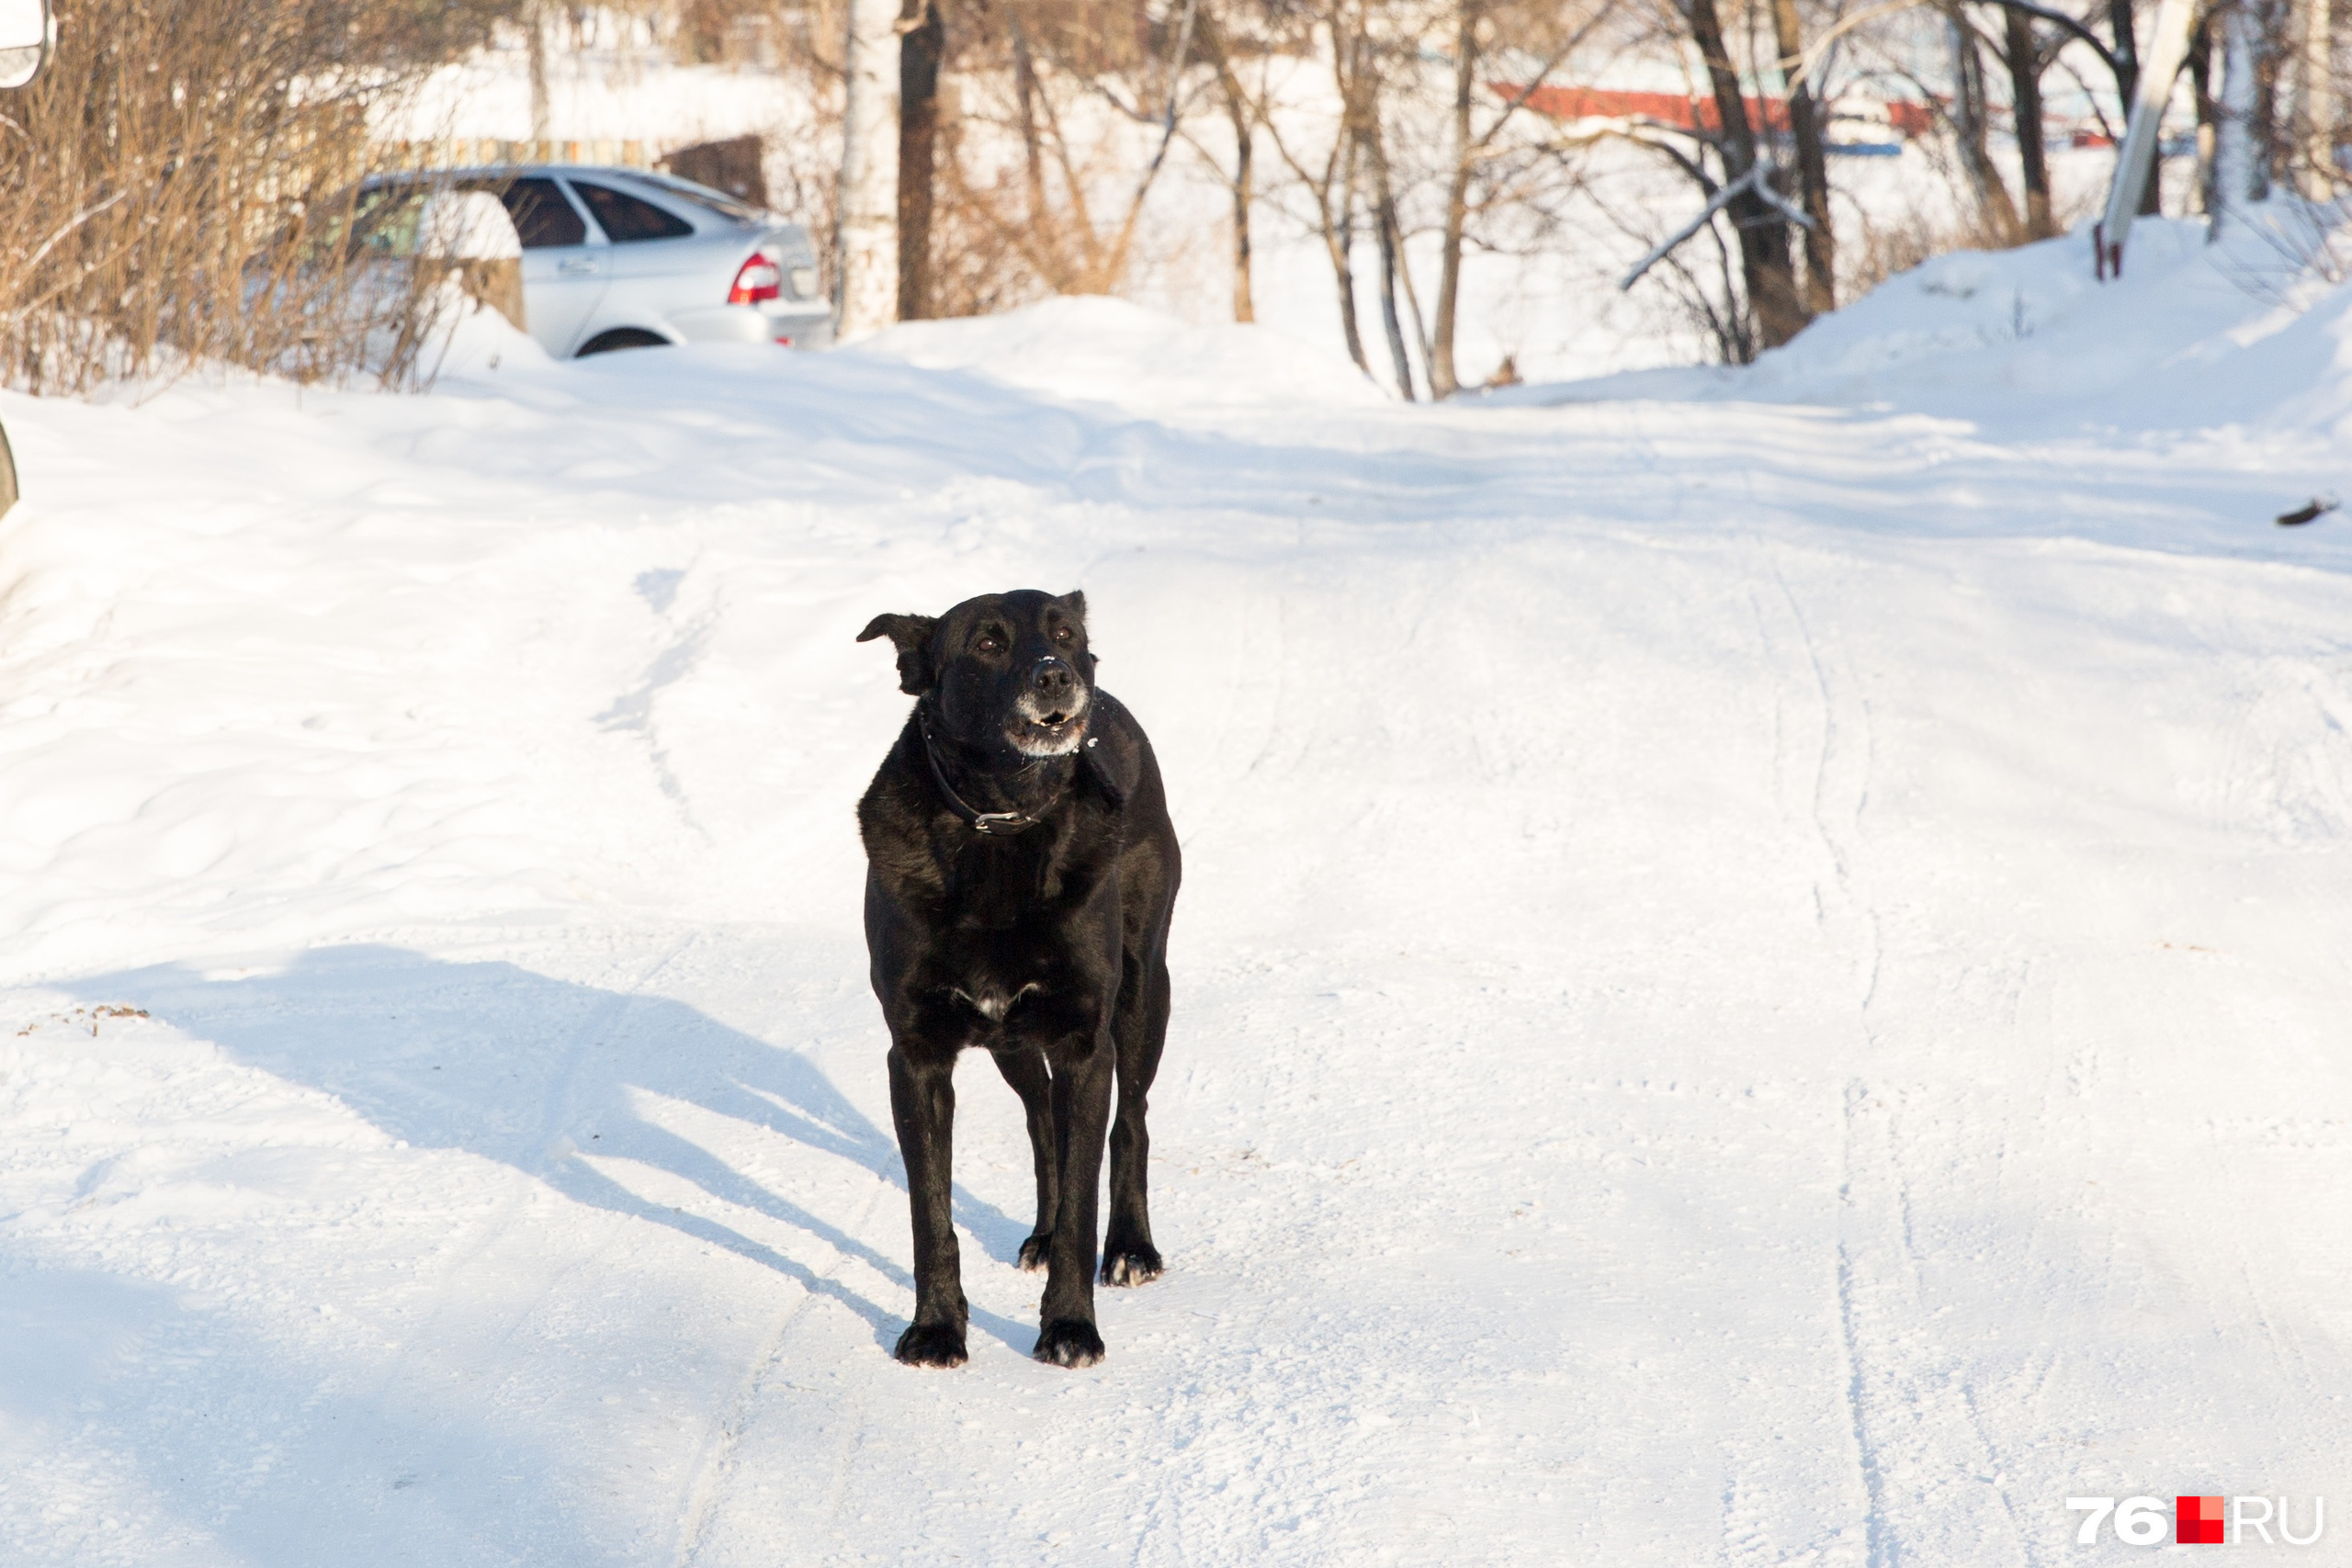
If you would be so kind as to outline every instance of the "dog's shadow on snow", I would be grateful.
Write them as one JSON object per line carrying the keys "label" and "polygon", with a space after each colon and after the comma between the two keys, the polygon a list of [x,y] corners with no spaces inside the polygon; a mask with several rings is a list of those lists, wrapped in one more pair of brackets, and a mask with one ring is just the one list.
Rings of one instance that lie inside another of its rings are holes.
{"label": "dog's shadow on snow", "polygon": [[[833,1258],[813,1267],[717,1219],[641,1195],[600,1167],[633,1162],[690,1183],[713,1199],[780,1223],[912,1292],[910,1270],[813,1209],[741,1172],[643,1112],[649,1102],[665,1102],[672,1120],[710,1114],[745,1122],[862,1168],[904,1192],[905,1178],[896,1141],[858,1110],[804,1056],[734,1030],[685,1004],[653,995],[616,993],[550,978],[506,963],[452,964],[390,947],[359,946],[314,950],[279,972],[225,975],[170,964],[89,978],[74,988],[107,1003],[135,1003],[156,1019],[214,1043],[238,1061],[331,1094],[389,1134],[413,1146],[458,1148],[510,1165],[580,1202],[669,1228],[763,1265],[864,1318],[888,1348],[907,1321],[837,1279]],[[1031,1228],[957,1187],[956,1217],[993,1258],[1010,1263]],[[975,1307],[971,1324],[1025,1353],[1035,1330]]]}

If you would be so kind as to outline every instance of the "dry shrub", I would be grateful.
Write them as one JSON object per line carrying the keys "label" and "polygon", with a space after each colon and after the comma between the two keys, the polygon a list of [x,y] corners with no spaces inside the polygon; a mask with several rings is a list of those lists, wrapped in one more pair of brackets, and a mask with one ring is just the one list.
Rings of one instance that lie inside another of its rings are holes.
{"label": "dry shrub", "polygon": [[0,107],[0,379],[37,392],[86,392],[107,379],[168,377],[208,363],[311,380],[345,377],[367,363],[369,337],[401,326],[409,291],[349,261],[345,242],[355,183],[365,171],[368,107],[478,38],[497,8],[344,0],[83,0],[62,11],[59,51],[39,81]]}
{"label": "dry shrub", "polygon": [[2031,242],[2019,224],[2004,224],[1973,209],[1934,213],[1914,203],[1901,212],[1874,220],[1867,211],[1857,210],[1860,243],[1840,245],[1845,276],[1838,281],[1841,299],[1857,299],[1890,277],[1910,270],[1934,257],[1956,251],[1998,251]]}
{"label": "dry shrub", "polygon": [[1031,239],[1024,221],[1024,198],[1001,177],[973,184],[957,163],[943,158],[932,219],[929,307],[933,315],[944,318],[986,315],[1012,310],[1048,298],[1060,291],[1032,259],[1031,252],[1044,250],[1056,271],[1063,271],[1066,259],[1049,235],[1045,245],[1017,243]]}
{"label": "dry shrub", "polygon": [[[1009,310],[1051,295],[1114,294],[1125,280],[1133,254],[1133,228],[1141,205],[1127,198],[1136,178],[1122,136],[1065,137],[1062,117],[1040,83],[1025,107],[961,116],[945,121],[932,229],[933,312],[944,316],[978,315]],[[1111,214],[1098,215],[1089,198],[1108,194],[1116,205]]]}
{"label": "dry shrub", "polygon": [[[1146,200],[1159,171],[1152,157],[1166,138],[1159,120],[1171,88],[1181,6],[1157,16],[1137,0],[1001,0],[997,6],[950,12],[948,51],[959,71],[960,92],[942,94],[939,154],[931,231],[930,315],[990,314],[1053,295],[1114,294],[1131,280]],[[1187,59],[1198,61],[1197,31],[1189,36]]]}

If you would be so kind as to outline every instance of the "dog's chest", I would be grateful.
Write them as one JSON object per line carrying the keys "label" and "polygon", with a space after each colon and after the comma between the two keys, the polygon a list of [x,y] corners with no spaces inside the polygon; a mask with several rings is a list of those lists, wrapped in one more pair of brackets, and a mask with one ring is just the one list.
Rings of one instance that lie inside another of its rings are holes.
{"label": "dog's chest", "polygon": [[1042,833],[1034,845],[1019,841],[974,845],[959,858],[945,903],[941,938],[933,951],[933,983],[949,997],[965,1029],[965,1045],[997,1048],[1025,1040],[1042,1029],[1050,1034],[1074,1003],[1101,988],[1087,982],[1099,963],[1089,963],[1096,926],[1061,899],[1068,867],[1059,858],[1030,852],[1046,848]]}
{"label": "dog's chest", "polygon": [[950,995],[991,1024],[1001,1024],[1013,1007],[1030,996],[1043,990],[1043,982],[1032,980],[1012,988],[998,976],[974,974],[966,976],[966,984],[950,987]]}

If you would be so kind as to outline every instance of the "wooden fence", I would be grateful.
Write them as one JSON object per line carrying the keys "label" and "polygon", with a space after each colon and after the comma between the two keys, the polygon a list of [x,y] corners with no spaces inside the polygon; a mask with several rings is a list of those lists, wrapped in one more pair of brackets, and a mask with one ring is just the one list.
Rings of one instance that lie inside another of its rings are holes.
{"label": "wooden fence", "polygon": [[378,142],[371,162],[379,169],[442,169],[509,166],[537,164],[573,164],[649,168],[653,164],[647,143],[639,140],[605,139],[523,141],[477,138]]}

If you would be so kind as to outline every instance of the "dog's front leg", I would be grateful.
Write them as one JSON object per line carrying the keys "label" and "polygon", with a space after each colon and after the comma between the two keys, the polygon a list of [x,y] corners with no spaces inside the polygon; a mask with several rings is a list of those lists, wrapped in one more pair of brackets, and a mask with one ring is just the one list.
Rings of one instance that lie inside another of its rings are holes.
{"label": "dog's front leg", "polygon": [[1058,1203],[1050,1246],[1047,1284],[1041,1307],[1041,1330],[1033,1354],[1039,1360],[1071,1368],[1092,1365],[1102,1359],[1104,1348],[1094,1320],[1093,1294],[1097,1231],[1097,1196],[1112,1096],[1114,1055],[1104,1029],[1083,1054],[1056,1064],[1052,1097],[1058,1171]]}
{"label": "dog's front leg", "polygon": [[899,1339],[894,1355],[906,1364],[953,1367],[967,1361],[967,1303],[960,1284],[960,1255],[952,1223],[952,1134],[955,1102],[952,1077],[955,1055],[926,1052],[917,1042],[900,1041],[888,1053],[888,1067],[893,1114],[907,1175],[912,1223],[916,1307],[913,1322]]}

